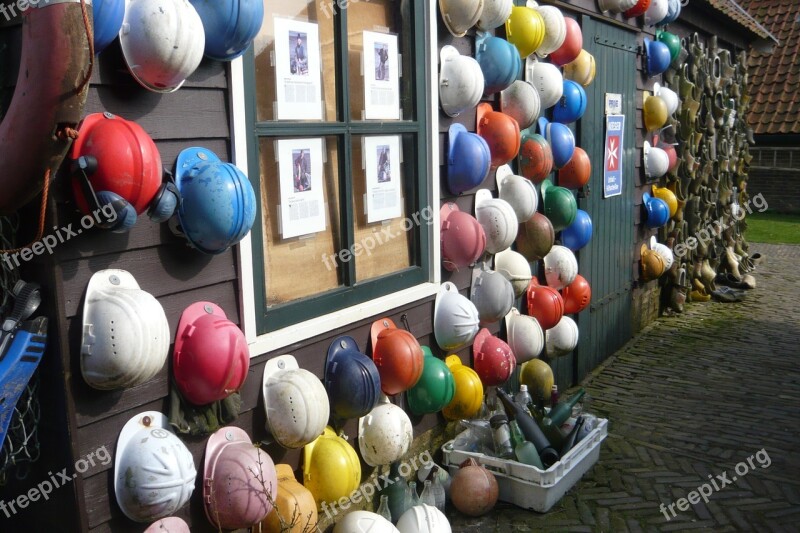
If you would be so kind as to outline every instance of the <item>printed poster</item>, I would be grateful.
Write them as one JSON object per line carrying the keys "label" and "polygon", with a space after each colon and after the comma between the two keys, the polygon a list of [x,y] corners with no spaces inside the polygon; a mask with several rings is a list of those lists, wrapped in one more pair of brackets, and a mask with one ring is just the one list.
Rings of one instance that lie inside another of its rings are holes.
{"label": "printed poster", "polygon": [[622,194],[622,159],[623,151],[624,115],[606,115],[606,129],[604,159],[603,186],[603,197],[608,198]]}
{"label": "printed poster", "polygon": [[320,232],[326,230],[325,201],[323,187],[323,151],[322,138],[281,140],[277,141],[278,149],[281,207],[280,205],[281,233],[284,239]]}
{"label": "printed poster", "polygon": [[400,119],[398,52],[398,40],[396,35],[365,31],[363,35],[364,59],[364,119]]}
{"label": "printed poster", "polygon": [[277,107],[277,116],[279,120],[321,120],[323,116],[321,85],[319,29],[317,24],[276,17],[274,21]]}
{"label": "printed poster", "polygon": [[364,158],[366,181],[366,196],[367,222],[371,223],[401,217],[401,180],[400,171],[401,165],[400,136],[372,136],[364,138]]}

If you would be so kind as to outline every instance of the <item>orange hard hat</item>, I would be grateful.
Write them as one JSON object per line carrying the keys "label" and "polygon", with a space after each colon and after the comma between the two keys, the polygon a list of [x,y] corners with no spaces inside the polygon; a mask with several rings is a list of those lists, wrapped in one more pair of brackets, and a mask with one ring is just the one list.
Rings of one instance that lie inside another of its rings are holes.
{"label": "orange hard hat", "polygon": [[581,147],[575,147],[572,157],[568,163],[558,171],[558,185],[570,189],[577,189],[587,184],[591,175],[591,163],[588,154]]}
{"label": "orange hard hat", "polygon": [[490,149],[492,166],[496,167],[508,163],[518,155],[520,144],[520,131],[518,123],[511,117],[501,112],[494,111],[489,103],[483,103],[478,106],[477,113],[477,133],[485,139]]}
{"label": "orange hard hat", "polygon": [[374,322],[371,327],[372,353],[373,360],[379,371],[382,391],[387,395],[393,395],[408,390],[418,382],[422,374],[424,363],[424,355],[418,340],[408,331],[398,329],[393,321],[387,317]]}
{"label": "orange hard hat", "polygon": [[580,26],[576,20],[569,17],[565,17],[566,29],[566,36],[564,41],[560,48],[550,54],[550,58],[551,62],[559,67],[565,65],[576,59],[582,50],[583,46],[582,32]]}
{"label": "orange hard hat", "polygon": [[564,314],[570,314],[578,313],[587,307],[591,299],[591,287],[587,280],[582,275],[577,275],[571,283],[562,289],[562,297],[564,301]]}

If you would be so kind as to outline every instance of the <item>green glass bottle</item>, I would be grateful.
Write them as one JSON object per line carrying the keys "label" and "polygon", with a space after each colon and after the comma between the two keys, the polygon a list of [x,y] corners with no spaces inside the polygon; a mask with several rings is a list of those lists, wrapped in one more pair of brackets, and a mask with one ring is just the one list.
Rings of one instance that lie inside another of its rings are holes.
{"label": "green glass bottle", "polygon": [[577,393],[567,400],[562,400],[549,412],[548,416],[555,426],[560,426],[572,415],[572,409],[577,402],[581,400],[585,393],[585,391],[582,387]]}
{"label": "green glass bottle", "polygon": [[544,417],[539,425],[543,433],[554,449],[558,450],[562,447],[566,439],[566,437],[558,425],[557,426],[550,417]]}
{"label": "green glass bottle", "polygon": [[534,444],[526,441],[516,420],[512,420],[509,424],[512,437],[512,442],[514,446],[514,451],[516,459],[521,463],[537,467],[538,468],[544,470],[544,467]]}

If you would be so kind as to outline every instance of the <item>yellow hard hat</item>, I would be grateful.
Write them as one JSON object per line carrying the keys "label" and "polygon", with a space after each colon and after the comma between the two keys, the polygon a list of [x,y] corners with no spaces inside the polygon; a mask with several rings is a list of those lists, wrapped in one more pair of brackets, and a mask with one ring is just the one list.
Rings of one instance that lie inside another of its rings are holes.
{"label": "yellow hard hat", "polygon": [[649,249],[646,244],[643,244],[641,248],[641,258],[640,260],[641,276],[642,281],[650,281],[658,278],[665,272],[665,264],[663,259],[660,254]]}
{"label": "yellow hard hat", "polygon": [[564,78],[575,81],[585,87],[589,86],[594,80],[596,73],[596,64],[594,56],[583,48],[577,58],[564,66]]}
{"label": "yellow hard hat", "polygon": [[456,355],[451,355],[446,358],[445,362],[453,375],[455,383],[455,393],[451,402],[443,408],[442,413],[448,420],[456,420],[473,417],[478,413],[481,407],[483,398],[483,385],[477,373],[471,368],[462,364],[460,358]]}
{"label": "yellow hard hat", "polygon": [[652,187],[652,195],[657,198],[664,200],[669,207],[670,217],[673,217],[677,211],[678,205],[677,199],[674,193],[670,190],[666,188],[660,187],[656,187],[654,184]]}
{"label": "yellow hard hat", "polygon": [[304,447],[304,486],[310,491],[317,503],[318,508],[324,502],[332,503],[343,497],[348,497],[359,486],[361,478],[361,469],[360,462],[353,447],[345,440],[336,434],[329,425],[320,437]]}
{"label": "yellow hard hat", "polygon": [[544,40],[545,34],[545,26],[544,19],[538,11],[532,8],[523,6],[514,6],[510,16],[505,24],[507,40],[516,46],[522,58],[526,58],[539,48]]}
{"label": "yellow hard hat", "polygon": [[667,106],[663,99],[657,96],[651,96],[653,95],[645,97],[643,108],[644,121],[647,131],[654,131],[664,126],[668,117],[668,111]]}
{"label": "yellow hard hat", "polygon": [[546,401],[550,399],[551,392],[554,381],[554,376],[551,367],[544,361],[540,359],[531,359],[523,364],[520,371],[519,382],[527,386],[529,393],[534,400],[542,400]]}
{"label": "yellow hard hat", "polygon": [[[278,492],[273,510],[261,521],[260,525],[252,528],[253,533],[305,533],[308,524],[312,525],[318,523],[317,505],[311,492],[296,480],[294,473],[290,465],[286,464],[275,464],[278,482]],[[288,529],[282,529],[281,518]]]}

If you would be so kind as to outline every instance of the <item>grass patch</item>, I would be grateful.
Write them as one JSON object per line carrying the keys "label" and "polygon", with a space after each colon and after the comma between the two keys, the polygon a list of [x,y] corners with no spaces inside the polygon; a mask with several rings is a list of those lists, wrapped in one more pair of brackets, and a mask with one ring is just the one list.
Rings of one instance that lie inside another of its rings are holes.
{"label": "grass patch", "polygon": [[800,215],[781,214],[769,211],[761,213],[754,212],[746,217],[747,227],[745,237],[748,242],[775,244],[800,244]]}

